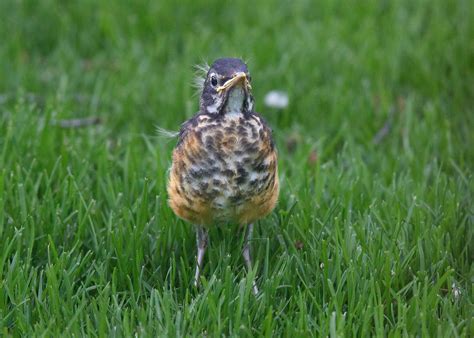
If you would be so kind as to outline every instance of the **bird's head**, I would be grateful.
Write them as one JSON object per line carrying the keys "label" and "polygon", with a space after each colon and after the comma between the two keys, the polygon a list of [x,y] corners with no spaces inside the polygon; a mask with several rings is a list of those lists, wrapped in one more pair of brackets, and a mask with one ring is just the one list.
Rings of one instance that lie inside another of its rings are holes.
{"label": "bird's head", "polygon": [[203,86],[200,102],[200,108],[201,112],[211,114],[242,113],[251,112],[253,109],[253,98],[251,92],[251,87],[250,83],[251,79],[246,65],[241,59],[233,58],[222,58],[216,60],[210,67],[206,75]]}

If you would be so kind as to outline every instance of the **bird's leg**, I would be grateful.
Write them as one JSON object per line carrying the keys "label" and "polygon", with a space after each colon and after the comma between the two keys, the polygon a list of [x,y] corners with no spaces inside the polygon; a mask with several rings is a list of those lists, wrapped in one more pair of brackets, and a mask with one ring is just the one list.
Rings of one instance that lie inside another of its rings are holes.
{"label": "bird's leg", "polygon": [[[252,239],[253,231],[253,224],[249,224],[246,229],[245,236],[244,245],[242,254],[246,264],[248,270],[250,271],[252,267],[252,263],[251,252],[250,243]],[[259,291],[258,290],[255,280],[252,281],[252,286],[254,295],[257,295]]]}
{"label": "bird's leg", "polygon": [[199,279],[202,266],[202,264],[203,258],[207,248],[209,240],[208,236],[208,232],[207,229],[206,229],[201,226],[197,226],[196,229],[197,254],[197,261],[194,280],[194,285],[197,287],[199,284]]}

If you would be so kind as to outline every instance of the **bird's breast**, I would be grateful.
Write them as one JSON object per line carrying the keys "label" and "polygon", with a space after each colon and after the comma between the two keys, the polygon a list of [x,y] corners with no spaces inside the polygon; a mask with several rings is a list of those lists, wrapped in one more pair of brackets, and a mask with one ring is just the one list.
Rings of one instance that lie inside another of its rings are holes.
{"label": "bird's breast", "polygon": [[179,216],[192,222],[203,224],[234,221],[241,223],[247,223],[264,216],[274,208],[278,193],[277,158],[270,131],[259,117],[254,115],[245,118],[242,114],[227,114],[217,119],[213,119],[207,116],[200,116],[174,151],[168,191],[170,198],[170,205]]}

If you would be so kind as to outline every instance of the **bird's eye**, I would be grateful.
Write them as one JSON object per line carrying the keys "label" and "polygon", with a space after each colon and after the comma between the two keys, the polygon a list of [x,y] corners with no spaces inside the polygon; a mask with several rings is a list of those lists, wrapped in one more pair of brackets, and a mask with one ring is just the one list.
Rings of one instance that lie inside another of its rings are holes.
{"label": "bird's eye", "polygon": [[216,87],[218,83],[217,78],[215,75],[212,75],[211,78],[211,85],[215,87],[215,85]]}
{"label": "bird's eye", "polygon": [[252,81],[252,77],[249,75],[247,75],[247,79],[250,83]]}

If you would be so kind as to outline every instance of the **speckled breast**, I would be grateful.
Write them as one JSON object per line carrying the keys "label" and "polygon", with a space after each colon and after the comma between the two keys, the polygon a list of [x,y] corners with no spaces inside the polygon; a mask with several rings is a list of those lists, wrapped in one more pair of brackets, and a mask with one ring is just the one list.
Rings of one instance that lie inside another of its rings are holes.
{"label": "speckled breast", "polygon": [[212,118],[206,115],[199,115],[185,124],[178,144],[173,154],[173,161],[168,184],[169,204],[178,216],[195,224],[206,225],[228,222],[248,224],[270,213],[277,201],[279,190],[277,167],[277,157],[270,130],[257,115],[251,114],[245,117],[241,114],[226,114],[217,118]]}

